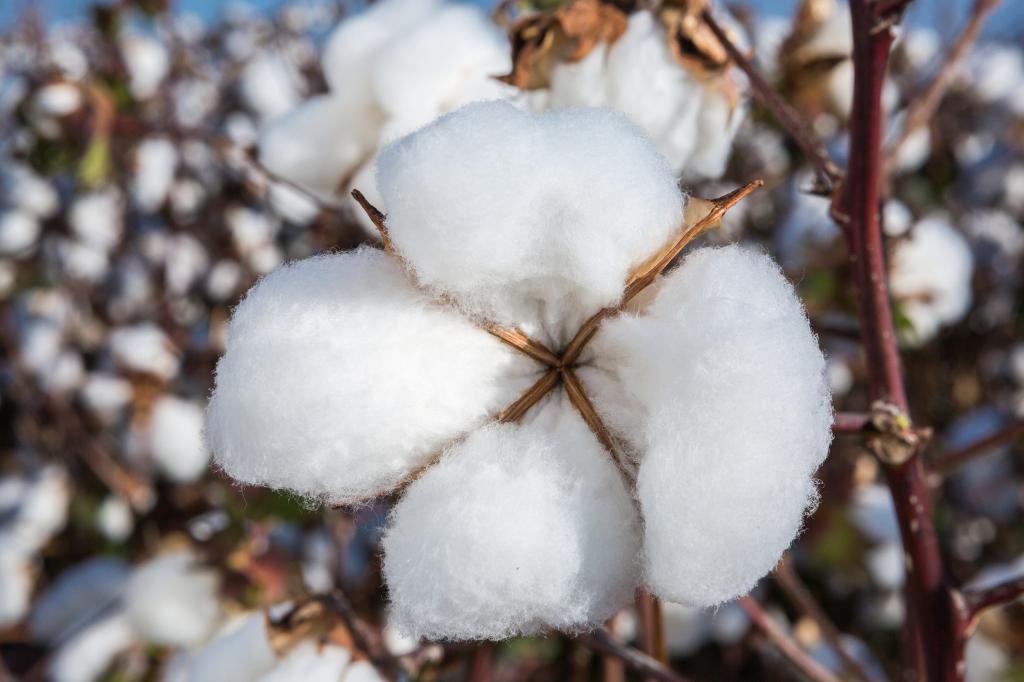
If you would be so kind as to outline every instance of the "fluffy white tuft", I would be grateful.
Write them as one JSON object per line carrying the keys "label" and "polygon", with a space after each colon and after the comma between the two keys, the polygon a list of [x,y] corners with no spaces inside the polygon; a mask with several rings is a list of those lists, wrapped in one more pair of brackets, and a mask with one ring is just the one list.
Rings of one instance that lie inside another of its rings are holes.
{"label": "fluffy white tuft", "polygon": [[[831,402],[824,361],[795,292],[768,256],[734,247],[698,250],[688,256],[683,266],[661,280],[655,299],[640,318],[626,313],[604,324],[590,349],[597,367],[581,374],[600,410],[605,414],[621,410],[617,402],[634,402],[634,418],[623,438],[642,450],[636,491],[645,521],[644,544],[647,582],[658,596],[692,606],[717,605],[751,589],[759,578],[771,570],[800,529],[803,515],[816,501],[815,470],[826,455],[831,438]],[[601,390],[594,378],[602,375],[618,379],[620,392]]]}
{"label": "fluffy white tuft", "polygon": [[52,642],[65,639],[68,634],[79,629],[118,602],[128,573],[127,566],[119,559],[108,557],[97,557],[83,562],[64,572],[36,601],[28,625],[33,638],[40,642]]}
{"label": "fluffy white tuft", "polygon": [[177,374],[180,362],[177,351],[168,337],[159,327],[151,323],[141,323],[136,325],[118,328],[111,332],[109,339],[110,352],[115,362],[124,370],[149,374],[168,381]]}
{"label": "fluffy white tuft", "polygon": [[204,418],[202,407],[196,403],[169,395],[159,399],[154,407],[148,435],[150,453],[160,470],[171,480],[177,482],[195,481],[205,473],[211,456],[204,442],[202,433]]}
{"label": "fluffy white tuft", "polygon": [[126,584],[124,601],[129,621],[142,638],[153,643],[171,646],[195,646],[206,640],[214,630],[221,616],[218,595],[218,578],[213,572],[202,567],[190,551],[176,551],[152,559],[137,567]]}
{"label": "fluffy white tuft", "polygon": [[552,398],[523,425],[489,425],[475,432],[463,442],[449,449],[441,460],[413,483],[396,507],[383,542],[385,554],[384,573],[390,594],[393,620],[401,631],[436,639],[504,638],[512,635],[537,633],[548,627],[569,630],[596,627],[630,601],[636,585],[639,528],[635,508],[617,468],[586,425],[563,397]]}
{"label": "fluffy white tuft", "polygon": [[232,316],[226,353],[217,366],[216,387],[207,415],[207,437],[219,465],[240,481],[283,488],[340,502],[353,502],[388,490],[428,460],[445,444],[481,423],[509,403],[532,381],[533,363],[412,287],[397,261],[379,250],[365,248],[353,252],[306,259],[277,270],[252,289]]}
{"label": "fluffy white tuft", "polygon": [[48,678],[54,682],[92,682],[100,678],[117,656],[135,644],[135,635],[124,613],[119,610],[90,624],[61,645],[53,654],[49,667]]}
{"label": "fluffy white tuft", "polygon": [[270,671],[259,678],[260,682],[335,682],[348,679],[345,672],[352,657],[351,652],[341,647],[329,644],[321,645],[316,642],[306,641],[301,643],[290,652]]}
{"label": "fluffy white tuft", "polygon": [[607,110],[579,110],[532,115],[501,101],[470,105],[387,147],[379,157],[378,180],[392,238],[401,254],[410,260],[421,283],[454,299],[471,312],[521,329],[556,346],[566,341],[588,315],[619,300],[630,271],[663,244],[681,226],[683,199],[664,160],[623,116]]}

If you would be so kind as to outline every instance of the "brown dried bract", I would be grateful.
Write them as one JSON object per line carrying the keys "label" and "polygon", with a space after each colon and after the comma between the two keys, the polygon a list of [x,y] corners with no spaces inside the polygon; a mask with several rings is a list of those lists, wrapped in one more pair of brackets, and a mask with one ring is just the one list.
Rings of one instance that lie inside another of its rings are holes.
{"label": "brown dried bract", "polygon": [[707,76],[719,76],[731,63],[728,53],[702,19],[701,14],[707,5],[706,0],[664,0],[657,11],[658,18],[664,27],[672,54],[681,65],[698,75]]}
{"label": "brown dried bract", "polygon": [[584,58],[600,43],[614,43],[627,29],[627,16],[620,8],[601,0],[570,0],[556,9],[529,15],[514,22],[510,30],[510,38],[512,45],[513,67],[509,74],[499,77],[502,81],[526,90],[549,87],[551,69],[557,62],[575,62]]}

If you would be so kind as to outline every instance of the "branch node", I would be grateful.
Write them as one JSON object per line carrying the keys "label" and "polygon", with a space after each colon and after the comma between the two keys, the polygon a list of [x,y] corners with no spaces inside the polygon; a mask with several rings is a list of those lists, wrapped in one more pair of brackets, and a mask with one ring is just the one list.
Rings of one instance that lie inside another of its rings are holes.
{"label": "branch node", "polygon": [[877,401],[871,405],[870,422],[875,432],[865,440],[867,448],[883,463],[892,466],[901,466],[914,457],[931,437],[931,429],[914,429],[908,415],[895,404],[884,401]]}

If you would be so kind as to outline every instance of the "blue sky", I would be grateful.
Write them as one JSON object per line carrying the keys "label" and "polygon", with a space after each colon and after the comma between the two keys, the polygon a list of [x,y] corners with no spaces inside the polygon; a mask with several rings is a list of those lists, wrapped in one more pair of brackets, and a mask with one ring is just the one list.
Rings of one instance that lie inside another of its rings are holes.
{"label": "blue sky", "polygon": [[[928,25],[939,28],[943,34],[953,34],[968,12],[973,0],[916,0],[910,8],[910,21],[916,25]],[[74,21],[81,19],[94,0],[0,0],[0,27],[11,26],[21,10],[28,3],[34,4],[48,22]],[[989,21],[985,32],[990,36],[1005,39],[1024,40],[1024,3],[1019,0],[1004,0]],[[193,12],[208,20],[215,18],[223,8],[237,0],[172,0],[173,6],[179,11]],[[740,0],[735,4],[745,4],[762,13],[778,15],[788,15],[799,0]],[[268,12],[290,0],[247,0],[246,4]],[[477,4],[487,5],[492,4],[492,0],[476,0]]]}

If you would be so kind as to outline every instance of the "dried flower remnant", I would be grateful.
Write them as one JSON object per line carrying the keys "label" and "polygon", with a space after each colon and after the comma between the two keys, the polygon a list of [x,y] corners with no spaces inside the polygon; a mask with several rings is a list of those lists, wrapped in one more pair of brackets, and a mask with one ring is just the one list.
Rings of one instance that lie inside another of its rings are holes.
{"label": "dried flower remnant", "polygon": [[501,638],[551,627],[569,631],[594,627],[626,604],[643,581],[659,596],[696,605],[715,605],[750,589],[778,560],[816,496],[812,475],[828,449],[831,413],[823,359],[792,288],[766,256],[734,247],[696,251],[677,269],[661,275],[689,241],[714,224],[751,186],[714,202],[684,199],[665,161],[623,116],[603,109],[530,115],[505,102],[471,105],[385,148],[377,176],[387,215],[370,210],[389,248],[318,257],[276,270],[251,291],[236,311],[208,413],[207,434],[218,464],[238,480],[279,487],[338,503],[354,503],[405,486],[384,539],[385,568],[396,625],[413,634],[448,639]]}
{"label": "dried flower remnant", "polygon": [[[638,10],[630,14],[603,0],[572,0],[554,9],[525,16],[512,25],[513,69],[503,80],[526,90],[540,91],[533,101],[540,109],[585,106],[609,106],[626,114],[651,138],[675,171],[693,179],[718,177],[724,172],[736,130],[745,117],[745,78],[732,64],[699,15],[708,3],[703,0],[672,1],[660,4],[656,10]],[[742,29],[731,22],[727,29],[741,41]],[[636,73],[646,73],[645,78],[635,78]]]}

